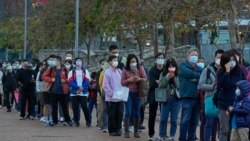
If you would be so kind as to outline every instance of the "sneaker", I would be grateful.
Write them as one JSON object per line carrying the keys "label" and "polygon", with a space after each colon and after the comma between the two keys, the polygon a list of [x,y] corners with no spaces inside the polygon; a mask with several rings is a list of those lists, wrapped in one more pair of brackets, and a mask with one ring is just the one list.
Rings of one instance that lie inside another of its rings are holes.
{"label": "sneaker", "polygon": [[60,117],[59,121],[60,119],[60,122],[64,122],[64,117]]}
{"label": "sneaker", "polygon": [[52,127],[56,127],[59,126],[58,123],[51,122],[48,124]]}
{"label": "sneaker", "polygon": [[11,112],[12,110],[11,109],[7,109],[7,112]]}
{"label": "sneaker", "polygon": [[141,125],[140,125],[139,129],[141,130],[145,130],[147,128],[145,126]]}
{"label": "sneaker", "polygon": [[44,124],[47,120],[46,121],[45,117],[41,117],[40,120],[40,122],[44,122]]}
{"label": "sneaker", "polygon": [[34,120],[36,118],[32,116],[29,116],[30,121],[31,120]]}
{"label": "sneaker", "polygon": [[134,132],[134,126],[130,126],[129,128],[129,132],[132,133]]}
{"label": "sneaker", "polygon": [[2,107],[2,105],[0,105],[0,110]]}
{"label": "sneaker", "polygon": [[175,141],[173,137],[169,137],[171,138],[168,138],[169,141]]}
{"label": "sneaker", "polygon": [[75,123],[75,126],[78,127],[80,126],[80,123]]}
{"label": "sneaker", "polygon": [[86,123],[87,128],[88,127],[91,127],[91,123]]}
{"label": "sneaker", "polygon": [[63,125],[66,126],[73,126],[72,122],[70,121],[68,122],[64,122]]}
{"label": "sneaker", "polygon": [[26,120],[26,118],[21,116],[20,117],[19,119],[22,120]]}
{"label": "sneaker", "polygon": [[109,136],[118,136],[117,133],[109,133]]}
{"label": "sneaker", "polygon": [[103,129],[103,133],[107,133],[108,131],[108,129]]}
{"label": "sneaker", "polygon": [[103,127],[100,127],[99,130],[103,130]]}

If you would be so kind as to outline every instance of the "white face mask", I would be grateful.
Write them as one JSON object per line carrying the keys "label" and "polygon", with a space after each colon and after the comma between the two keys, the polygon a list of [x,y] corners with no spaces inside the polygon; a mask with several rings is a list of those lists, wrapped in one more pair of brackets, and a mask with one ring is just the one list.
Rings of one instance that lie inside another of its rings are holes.
{"label": "white face mask", "polygon": [[68,70],[72,67],[71,66],[70,64],[65,64],[65,66]]}
{"label": "white face mask", "polygon": [[117,54],[112,54],[117,57],[119,56],[119,53],[115,53]]}
{"label": "white face mask", "polygon": [[165,62],[165,60],[163,59],[157,59],[156,62],[158,65],[163,65]]}
{"label": "white face mask", "polygon": [[215,62],[217,65],[221,65],[220,64],[221,59],[216,59]]}
{"label": "white face mask", "polygon": [[241,94],[241,92],[239,88],[237,88],[235,92],[236,96],[240,96]]}
{"label": "white face mask", "polygon": [[175,72],[176,70],[176,68],[175,67],[171,67],[167,69],[171,72]]}
{"label": "white face mask", "polygon": [[117,67],[118,65],[118,61],[112,61],[112,65],[113,67]]}
{"label": "white face mask", "polygon": [[72,57],[67,56],[65,59],[66,60],[72,60]]}
{"label": "white face mask", "polygon": [[236,66],[236,61],[230,61],[229,63],[232,69],[233,68]]}

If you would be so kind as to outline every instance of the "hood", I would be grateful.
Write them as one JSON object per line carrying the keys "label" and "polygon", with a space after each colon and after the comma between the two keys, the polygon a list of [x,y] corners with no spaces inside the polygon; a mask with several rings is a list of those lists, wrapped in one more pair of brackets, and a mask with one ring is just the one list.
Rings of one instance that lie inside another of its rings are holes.
{"label": "hood", "polygon": [[237,81],[236,85],[240,90],[242,95],[246,96],[247,95],[250,93],[250,83],[246,80],[242,80],[238,82]]}

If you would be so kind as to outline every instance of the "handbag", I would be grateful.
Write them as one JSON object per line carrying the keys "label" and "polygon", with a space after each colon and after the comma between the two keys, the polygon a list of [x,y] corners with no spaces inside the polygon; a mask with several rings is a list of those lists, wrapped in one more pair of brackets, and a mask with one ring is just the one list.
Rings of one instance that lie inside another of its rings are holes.
{"label": "handbag", "polygon": [[158,102],[165,102],[170,98],[172,91],[170,89],[166,88],[156,88],[155,91],[155,101]]}
{"label": "handbag", "polygon": [[49,92],[50,90],[50,86],[48,82],[42,81],[41,84],[41,92]]}
{"label": "handbag", "polygon": [[147,95],[149,89],[148,82],[149,81],[142,80],[138,82],[138,97],[141,98],[145,98]]}
{"label": "handbag", "polygon": [[117,100],[125,101],[125,103],[128,99],[129,93],[129,88],[125,87],[122,87],[122,86],[114,90],[113,94],[112,99]]}
{"label": "handbag", "polygon": [[208,96],[207,98],[206,96],[205,103],[205,115],[207,116],[214,117],[218,117],[219,110],[218,109],[215,105],[213,101],[213,96]]}

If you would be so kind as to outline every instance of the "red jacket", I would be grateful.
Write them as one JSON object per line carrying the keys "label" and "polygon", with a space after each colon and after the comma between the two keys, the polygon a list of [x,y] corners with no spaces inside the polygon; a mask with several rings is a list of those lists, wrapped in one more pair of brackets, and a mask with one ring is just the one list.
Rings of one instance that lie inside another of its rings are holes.
{"label": "red jacket", "polygon": [[[62,68],[60,73],[63,90],[63,93],[66,94],[68,94],[69,90],[69,84],[67,76],[68,78],[68,70],[66,68]],[[49,83],[50,88],[51,88],[53,84],[52,79],[55,78],[56,72],[55,73],[55,69],[51,68],[48,68],[43,74],[42,76],[42,80]]]}

